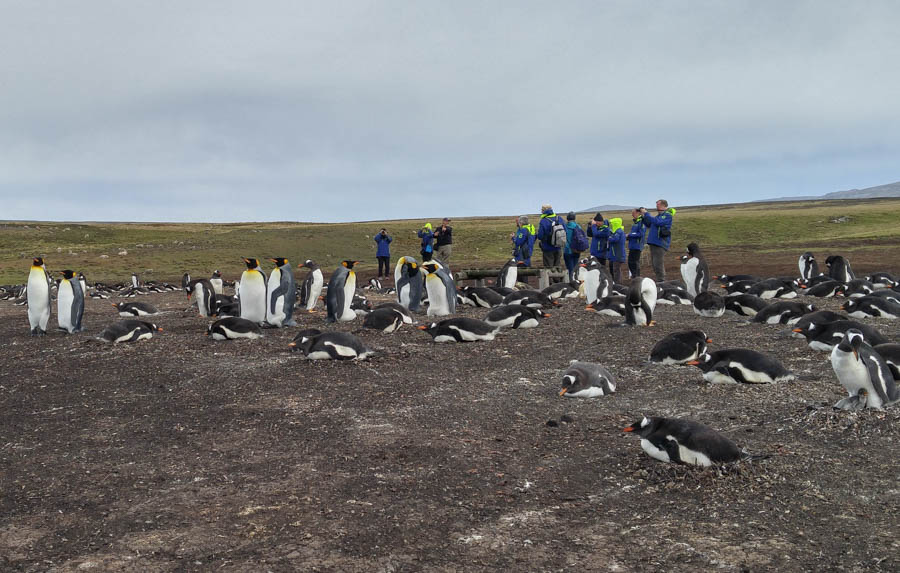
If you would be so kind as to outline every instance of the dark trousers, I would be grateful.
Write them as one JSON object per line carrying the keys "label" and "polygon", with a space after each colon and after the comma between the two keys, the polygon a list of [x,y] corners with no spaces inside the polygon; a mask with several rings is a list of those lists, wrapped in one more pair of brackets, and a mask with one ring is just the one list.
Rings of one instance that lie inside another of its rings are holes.
{"label": "dark trousers", "polygon": [[377,256],[378,264],[378,277],[389,277],[389,256]]}
{"label": "dark trousers", "polygon": [[655,274],[657,283],[665,281],[665,275],[664,256],[667,250],[662,247],[655,245],[649,245],[650,249],[652,266]]}
{"label": "dark trousers", "polygon": [[422,256],[422,260],[423,262],[430,261],[432,258],[433,252],[431,251],[421,251]]}
{"label": "dark trousers", "polygon": [[629,250],[628,257],[628,267],[632,277],[636,277],[640,276],[640,263],[642,251],[637,249]]}
{"label": "dark trousers", "polygon": [[574,272],[577,265],[580,253],[575,252],[571,253],[564,253],[563,257],[568,274],[568,278],[569,282],[574,281]]}
{"label": "dark trousers", "polygon": [[561,249],[557,249],[556,251],[542,251],[542,262],[544,268],[551,268],[560,267],[561,259]]}
{"label": "dark trousers", "polygon": [[609,264],[610,274],[613,281],[615,283],[621,284],[621,262],[609,260]]}

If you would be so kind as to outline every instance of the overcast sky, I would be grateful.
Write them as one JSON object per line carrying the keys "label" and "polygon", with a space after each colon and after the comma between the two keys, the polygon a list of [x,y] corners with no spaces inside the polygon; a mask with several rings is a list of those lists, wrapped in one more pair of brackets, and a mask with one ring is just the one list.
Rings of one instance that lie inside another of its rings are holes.
{"label": "overcast sky", "polygon": [[716,203],[862,188],[900,180],[900,1],[586,1],[404,2],[0,0],[0,219],[217,221],[278,220],[329,221],[532,213],[548,201],[560,212],[603,204],[651,204],[661,196],[674,205]]}

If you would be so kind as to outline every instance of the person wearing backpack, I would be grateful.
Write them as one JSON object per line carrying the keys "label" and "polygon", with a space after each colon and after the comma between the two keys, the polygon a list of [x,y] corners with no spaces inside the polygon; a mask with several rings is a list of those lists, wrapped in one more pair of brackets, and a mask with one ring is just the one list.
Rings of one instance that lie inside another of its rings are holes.
{"label": "person wearing backpack", "polygon": [[621,265],[625,260],[625,249],[626,243],[624,229],[621,218],[612,218],[609,220],[610,234],[608,241],[608,255],[610,273],[614,283],[621,284]]}
{"label": "person wearing backpack", "polygon": [[531,266],[531,259],[535,237],[535,230],[534,226],[529,224],[529,220],[527,216],[523,215],[517,218],[517,229],[515,233],[510,236],[513,243],[513,256],[517,262],[523,262],[526,268]]}
{"label": "person wearing backpack", "polygon": [[587,236],[591,237],[590,254],[598,260],[602,266],[606,266],[607,252],[607,243],[609,235],[609,224],[607,220],[604,220],[602,213],[598,212],[588,225],[587,230]]}
{"label": "person wearing backpack", "polygon": [[642,207],[632,209],[633,224],[626,237],[628,246],[628,257],[627,262],[631,278],[640,276],[640,261],[646,234],[642,216]]}
{"label": "person wearing backpack", "polygon": [[582,252],[588,248],[587,238],[584,231],[576,221],[576,214],[570,211],[567,215],[566,219],[567,221],[566,226],[567,240],[563,255],[564,260],[570,282],[574,280],[574,273]]}
{"label": "person wearing backpack", "polygon": [[[542,263],[545,268],[557,268],[561,266],[562,252],[565,241],[565,224],[561,216],[555,214],[551,205],[546,204],[541,206],[541,218],[539,223],[537,236],[542,252]],[[560,230],[562,230],[562,239],[560,236]]]}
{"label": "person wearing backpack", "polygon": [[642,209],[642,218],[644,226],[649,227],[646,242],[650,247],[651,261],[657,282],[663,282],[665,278],[664,256],[671,243],[671,231],[675,209],[668,207],[668,202],[662,198],[656,202],[657,216],[651,216],[646,209]]}

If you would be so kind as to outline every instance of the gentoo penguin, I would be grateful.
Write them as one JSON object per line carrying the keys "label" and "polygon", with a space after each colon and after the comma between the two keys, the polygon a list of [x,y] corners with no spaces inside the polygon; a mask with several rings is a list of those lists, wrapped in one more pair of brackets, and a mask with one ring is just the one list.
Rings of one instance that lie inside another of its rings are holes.
{"label": "gentoo penguin", "polygon": [[202,317],[217,315],[217,305],[213,287],[208,279],[196,279],[189,282],[186,288],[188,300],[193,295],[198,308],[199,315]]}
{"label": "gentoo penguin", "polygon": [[464,297],[470,301],[475,306],[487,308],[492,308],[502,304],[504,297],[489,287],[465,286],[460,289]]}
{"label": "gentoo penguin", "polygon": [[681,266],[681,272],[687,291],[691,296],[696,297],[699,293],[707,291],[710,277],[708,265],[697,243],[693,242],[687,245],[687,258]]}
{"label": "gentoo penguin", "polygon": [[749,288],[746,292],[757,296],[763,299],[780,298],[795,298],[797,294],[792,282],[779,278],[770,278],[758,282]]}
{"label": "gentoo penguin", "polygon": [[850,328],[840,343],[835,345],[831,353],[831,363],[838,380],[848,393],[848,397],[837,402],[833,408],[851,410],[866,408],[880,409],[900,399],[900,394],[889,366],[882,356],[865,341],[862,332]]}
{"label": "gentoo penguin", "polygon": [[364,343],[356,336],[350,333],[335,331],[329,331],[316,334],[305,332],[299,333],[289,345],[293,349],[301,351],[307,359],[314,360],[332,359],[337,360],[364,360],[373,354],[372,350],[366,347]]}
{"label": "gentoo penguin", "polygon": [[386,333],[392,333],[399,329],[404,322],[404,315],[395,309],[390,307],[384,307],[370,311],[363,321],[362,327],[380,330]]}
{"label": "gentoo penguin", "polygon": [[395,267],[395,283],[396,291],[399,303],[413,312],[418,311],[422,301],[424,286],[424,274],[421,270],[416,260],[412,257],[401,257]]}
{"label": "gentoo penguin", "polygon": [[127,317],[147,316],[156,314],[160,311],[156,307],[148,303],[140,302],[123,302],[119,303],[111,303],[117,310],[120,316]]}
{"label": "gentoo penguin", "polygon": [[510,294],[503,298],[502,305],[523,305],[535,308],[549,308],[558,305],[558,302],[553,300],[547,295],[540,291],[530,289],[524,290],[512,291]]}
{"label": "gentoo penguin", "polygon": [[78,280],[79,282],[84,296],[88,296],[87,284],[86,283],[86,278],[83,272],[79,272],[78,275]]}
{"label": "gentoo penguin", "polygon": [[807,280],[820,275],[818,264],[812,252],[805,252],[800,257],[798,263],[800,274],[800,279]]}
{"label": "gentoo penguin", "polygon": [[698,330],[672,332],[656,343],[651,351],[649,361],[664,364],[684,364],[697,359],[707,353],[707,343],[712,342],[705,332]]}
{"label": "gentoo penguin", "polygon": [[796,322],[804,315],[816,311],[815,306],[797,301],[777,301],[767,305],[755,314],[750,322],[766,324],[792,324]]}
{"label": "gentoo penguin", "polygon": [[430,334],[435,342],[458,342],[489,341],[494,340],[499,328],[484,321],[465,317],[455,317],[433,323],[429,326],[419,326],[418,328]]}
{"label": "gentoo penguin", "polygon": [[561,298],[575,298],[579,296],[579,292],[578,283],[569,283],[561,282],[552,284],[541,290],[541,292],[547,295],[553,300]]}
{"label": "gentoo penguin", "polygon": [[182,277],[182,280],[181,285],[183,290],[188,291],[188,284],[192,281],[191,277],[189,273],[185,272]]}
{"label": "gentoo penguin", "polygon": [[684,288],[678,285],[667,284],[665,285],[657,285],[660,287],[659,304],[672,304],[691,305],[693,301],[691,297]]}
{"label": "gentoo penguin", "polygon": [[839,320],[849,320],[846,315],[827,310],[819,310],[817,311],[805,314],[801,317],[793,324],[794,328],[791,332],[791,337],[804,339],[806,337],[801,333],[808,330],[811,324],[821,325]]}
{"label": "gentoo penguin", "polygon": [[154,332],[161,332],[163,329],[154,324],[143,321],[128,319],[130,320],[123,320],[108,326],[99,334],[97,338],[102,341],[114,343],[125,342],[131,342],[148,339],[152,338]]}
{"label": "gentoo penguin", "polygon": [[264,323],[266,318],[267,299],[266,295],[267,291],[266,276],[260,267],[259,262],[256,258],[244,258],[247,269],[241,274],[239,295],[240,301],[241,317],[259,324]]}
{"label": "gentoo penguin", "polygon": [[136,289],[141,287],[142,285],[141,281],[136,273],[132,273],[131,280],[132,284],[132,288]]}
{"label": "gentoo penguin", "polygon": [[734,280],[720,285],[720,288],[725,290],[727,295],[746,294],[757,281],[747,280]]}
{"label": "gentoo penguin", "polygon": [[362,288],[365,290],[372,290],[381,291],[383,287],[381,281],[377,277],[373,277],[368,280],[367,284]]}
{"label": "gentoo penguin", "polygon": [[231,317],[218,320],[207,327],[207,335],[216,341],[229,340],[241,338],[256,339],[261,337],[262,333],[258,324],[249,320],[238,317]]}
{"label": "gentoo penguin", "polygon": [[580,398],[591,398],[613,394],[616,389],[616,379],[606,368],[596,363],[573,360],[563,375],[561,388],[559,392],[560,396]]}
{"label": "gentoo penguin", "polygon": [[896,291],[892,289],[882,289],[874,291],[870,296],[884,298],[900,304],[900,292]]}
{"label": "gentoo penguin", "polygon": [[402,305],[396,302],[391,301],[389,302],[384,302],[379,304],[374,307],[373,311],[385,308],[389,308],[395,310],[403,316],[403,322],[407,324],[414,324],[415,320],[408,309]]}
{"label": "gentoo penguin", "polygon": [[878,354],[886,361],[891,371],[894,380],[900,382],[900,343],[883,343],[873,347]]}
{"label": "gentoo penguin", "polygon": [[647,277],[634,277],[625,302],[625,319],[624,324],[634,326],[652,326],[656,324],[653,320],[653,313],[655,309],[658,291],[657,286],[654,280]]}
{"label": "gentoo penguin", "polygon": [[487,288],[491,289],[502,297],[505,297],[514,292],[513,289],[505,287],[501,287],[495,285],[491,286],[487,286]]}
{"label": "gentoo penguin", "polygon": [[900,318],[900,303],[896,302],[894,298],[888,298],[870,295],[859,298],[849,299],[842,304],[841,309],[848,313],[850,317],[857,318],[879,317],[893,319]]}
{"label": "gentoo penguin", "polygon": [[894,276],[886,272],[877,272],[865,277],[865,279],[873,284],[877,289],[890,289],[900,284]]}
{"label": "gentoo penguin", "polygon": [[520,265],[524,267],[524,262],[520,263],[514,258],[512,258],[504,264],[499,273],[496,284],[498,286],[514,289],[516,284]]}
{"label": "gentoo penguin", "polygon": [[84,297],[80,283],[75,276],[74,272],[70,270],[62,270],[63,277],[59,281],[57,298],[58,306],[58,328],[69,333],[81,332],[83,330],[82,323],[84,308]]}
{"label": "gentoo penguin", "polygon": [[425,285],[429,302],[427,316],[446,316],[456,312],[456,287],[452,276],[433,261],[428,261],[422,265],[422,269],[425,273]]}
{"label": "gentoo penguin", "polygon": [[691,420],[671,418],[653,417],[643,419],[627,427],[622,431],[635,433],[640,436],[642,449],[651,457],[659,461],[694,465],[707,467],[716,464],[734,462],[749,456],[731,441],[707,426]]}
{"label": "gentoo penguin", "polygon": [[313,312],[322,292],[324,284],[324,279],[323,274],[319,266],[313,260],[307,260],[297,268],[306,267],[309,271],[301,288],[301,306],[304,306],[307,312]]}
{"label": "gentoo penguin", "polygon": [[799,288],[811,288],[819,284],[833,280],[829,275],[824,274],[820,274],[807,280],[801,279],[796,279],[792,281],[795,286]]}
{"label": "gentoo penguin", "polygon": [[706,291],[698,294],[694,297],[692,307],[695,313],[701,316],[708,317],[721,317],[725,311],[725,299],[716,293],[711,291]]}
{"label": "gentoo penguin", "polygon": [[863,335],[866,342],[872,346],[889,342],[882,334],[872,327],[852,320],[839,320],[820,325],[812,322],[804,329],[796,328],[792,331],[803,335],[806,339],[809,347],[814,350],[830,352],[844,337],[847,331],[856,329]]}
{"label": "gentoo penguin", "polygon": [[808,296],[823,297],[832,297],[842,295],[846,289],[845,284],[834,280],[827,280],[827,281],[819,283],[811,287],[808,287],[803,290],[803,294]]}
{"label": "gentoo penguin", "polygon": [[828,269],[828,275],[833,279],[843,283],[847,283],[854,279],[855,277],[848,260],[841,256],[833,255],[826,258],[826,265]]}
{"label": "gentoo penguin", "polygon": [[295,326],[296,322],[292,318],[296,296],[296,288],[293,271],[287,258],[281,257],[268,259],[277,266],[272,271],[268,280],[266,298],[267,302],[265,322],[275,327]]}
{"label": "gentoo penguin", "polygon": [[853,298],[857,298],[871,294],[875,291],[874,285],[870,282],[863,279],[855,279],[848,282],[843,294],[848,297]]}
{"label": "gentoo penguin", "polygon": [[742,274],[722,274],[712,277],[716,280],[720,282],[720,284],[724,285],[730,282],[739,281],[750,281],[754,283],[760,281],[760,277],[754,275]]}
{"label": "gentoo penguin", "polygon": [[775,359],[756,351],[742,348],[720,350],[700,356],[697,360],[690,361],[686,363],[697,366],[704,372],[703,379],[713,383],[773,383],[794,380],[795,376],[786,369]]}
{"label": "gentoo penguin", "polygon": [[754,295],[744,294],[740,294],[735,296],[730,296],[725,298],[725,310],[726,312],[741,316],[753,317],[770,303]]}
{"label": "gentoo penguin", "polygon": [[586,306],[586,310],[592,311],[598,314],[608,316],[625,317],[626,296],[607,296],[592,303]]}
{"label": "gentoo penguin", "polygon": [[215,294],[219,295],[224,294],[224,284],[221,272],[217,269],[216,269],[209,280],[214,290]]}
{"label": "gentoo penguin", "polygon": [[50,296],[50,279],[43,261],[42,257],[34,257],[26,286],[26,294],[30,327],[32,336],[45,335],[51,311]]}
{"label": "gentoo penguin", "polygon": [[353,268],[357,261],[351,260],[344,260],[341,264],[332,274],[329,281],[326,296],[327,322],[344,321],[353,321],[357,316],[351,307],[353,302],[356,288],[356,274]]}
{"label": "gentoo penguin", "polygon": [[591,304],[597,300],[612,295],[611,290],[613,282],[609,273],[601,262],[592,256],[585,265],[584,291],[587,304]]}
{"label": "gentoo penguin", "polygon": [[509,327],[514,329],[523,328],[533,328],[539,326],[539,319],[551,316],[541,309],[519,304],[517,305],[501,305],[491,310],[486,316],[484,321],[493,326],[498,327]]}

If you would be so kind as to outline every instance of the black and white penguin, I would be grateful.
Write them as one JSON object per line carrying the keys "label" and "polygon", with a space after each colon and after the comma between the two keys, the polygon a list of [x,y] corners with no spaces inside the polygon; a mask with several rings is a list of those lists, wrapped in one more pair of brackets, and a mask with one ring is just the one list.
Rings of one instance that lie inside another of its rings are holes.
{"label": "black and white penguin", "polygon": [[383,287],[381,282],[379,278],[373,277],[368,280],[367,284],[362,288],[365,290],[370,290],[381,291]]}
{"label": "black and white penguin", "polygon": [[388,302],[384,302],[379,304],[374,307],[373,311],[384,308],[389,308],[394,310],[402,315],[404,324],[414,324],[415,320],[409,310],[405,307],[397,302],[390,301]]}
{"label": "black and white penguin", "polygon": [[775,301],[760,310],[751,320],[750,322],[766,324],[792,324],[799,320],[803,315],[816,311],[816,306],[798,301]]}
{"label": "black and white penguin", "polygon": [[708,343],[712,342],[705,332],[696,330],[674,332],[668,335],[655,344],[650,354],[649,361],[664,364],[686,364],[691,361],[698,360],[700,356],[706,354]]}
{"label": "black and white penguin", "polygon": [[644,418],[623,429],[624,432],[635,432],[641,439],[641,446],[646,454],[658,461],[694,465],[706,467],[713,465],[734,462],[749,456],[731,441],[707,426],[691,420],[671,418],[654,417]]}
{"label": "black and white penguin", "polygon": [[746,294],[741,294],[734,296],[725,297],[725,312],[741,316],[753,317],[768,305],[768,302],[754,295]]}
{"label": "black and white penguin", "polygon": [[730,281],[719,286],[726,291],[726,295],[746,294],[758,281],[746,280],[737,280],[733,281]]}
{"label": "black and white penguin", "polygon": [[307,359],[314,360],[332,359],[337,360],[364,360],[373,354],[372,350],[367,347],[358,337],[350,333],[335,331],[322,332],[310,331],[304,331],[299,333],[289,345],[293,349],[301,351]]}
{"label": "black and white penguin", "polygon": [[231,317],[218,320],[208,326],[207,335],[216,341],[231,340],[241,338],[256,339],[262,336],[260,326],[256,323],[246,319],[238,317]]}
{"label": "black and white penguin", "polygon": [[721,317],[725,311],[725,299],[716,293],[711,291],[705,291],[698,294],[694,297],[692,307],[695,313],[701,316],[708,317]]}
{"label": "black and white penguin", "polygon": [[456,312],[456,285],[451,275],[434,261],[429,261],[420,266],[425,273],[425,287],[428,299],[428,306],[427,315],[433,317],[447,316]]}
{"label": "black and white penguin", "polygon": [[84,296],[88,296],[88,292],[87,287],[86,278],[83,272],[79,272],[78,275],[78,280],[79,282]]}
{"label": "black and white penguin", "polygon": [[870,296],[885,298],[894,302],[900,303],[900,292],[892,289],[879,289],[872,293]]}
{"label": "black and white penguin", "polygon": [[57,301],[58,305],[58,325],[60,329],[69,333],[82,332],[82,321],[84,310],[84,296],[80,283],[77,279],[74,272],[70,270],[63,270],[58,287]]}
{"label": "black and white penguin", "polygon": [[842,304],[841,310],[847,312],[850,317],[859,318],[877,317],[893,319],[900,318],[900,304],[894,300],[896,299],[870,295],[859,298],[849,299]]}
{"label": "black and white penguin", "polygon": [[865,341],[863,333],[851,328],[839,343],[835,345],[831,353],[831,363],[838,380],[848,393],[848,397],[837,402],[833,407],[837,409],[853,410],[865,408],[881,409],[885,406],[900,400],[900,391],[896,386],[892,372],[884,358]]}
{"label": "black and white penguin", "polygon": [[814,350],[831,352],[834,346],[840,343],[847,331],[854,329],[862,333],[866,342],[872,346],[889,342],[887,338],[874,328],[851,320],[839,320],[820,325],[812,322],[804,329],[796,328],[792,331],[803,335],[806,339],[809,347]]}
{"label": "black and white penguin", "polygon": [[579,295],[579,287],[577,283],[569,283],[561,282],[552,284],[541,290],[541,291],[553,300],[564,298],[577,298]]}
{"label": "black and white penguin", "polygon": [[610,296],[613,283],[611,276],[605,267],[599,260],[594,257],[590,257],[587,263],[581,266],[585,268],[584,281],[584,294],[588,305],[600,299]]}
{"label": "black and white penguin", "polygon": [[739,281],[750,281],[754,283],[759,281],[762,279],[759,277],[754,275],[744,274],[723,274],[712,277],[716,280],[720,282],[720,284],[724,285],[730,282]]}
{"label": "black and white penguin", "polygon": [[128,320],[123,320],[108,326],[97,336],[98,340],[112,343],[129,342],[133,342],[152,338],[154,332],[162,332],[163,329],[152,323],[130,319]]}
{"label": "black and white penguin", "polygon": [[835,297],[843,294],[846,289],[846,284],[833,280],[828,280],[803,289],[803,294],[808,296],[823,297]]}
{"label": "black and white penguin", "polygon": [[833,255],[826,258],[826,265],[828,269],[828,275],[833,279],[843,283],[847,283],[854,279],[855,277],[848,260],[841,256]]}
{"label": "black and white penguin", "polygon": [[424,292],[424,274],[416,260],[412,257],[406,256],[399,259],[395,268],[395,283],[397,298],[399,303],[413,312],[417,312],[421,304]]}
{"label": "black and white penguin", "polygon": [[487,287],[469,286],[465,286],[460,289],[465,297],[472,302],[473,305],[478,307],[491,308],[502,305],[504,297],[491,288]]}
{"label": "black and white penguin", "polygon": [[513,289],[505,287],[501,287],[495,285],[486,287],[489,288],[498,294],[502,297],[505,297],[515,291]]}
{"label": "black and white penguin", "polygon": [[798,263],[800,274],[800,278],[804,280],[808,280],[821,274],[819,270],[818,264],[812,252],[805,252],[800,257]]}
{"label": "black and white penguin", "polygon": [[188,300],[193,295],[198,308],[198,312],[201,317],[216,316],[218,312],[217,304],[213,287],[208,279],[196,279],[189,282],[186,288]]}
{"label": "black and white penguin", "polygon": [[50,280],[42,257],[35,257],[31,266],[26,286],[26,296],[28,308],[28,316],[32,336],[45,335],[51,311],[50,286]]}
{"label": "black and white penguin", "polygon": [[788,299],[795,298],[797,294],[792,281],[779,278],[770,278],[757,282],[745,292],[758,296],[763,299],[782,298]]}
{"label": "black and white penguin", "polygon": [[703,379],[713,383],[746,383],[757,384],[781,382],[794,380],[795,376],[774,358],[753,350],[740,348],[720,350],[703,355],[696,360],[687,363],[698,367],[704,372]]}
{"label": "black and white penguin", "polygon": [[857,298],[872,294],[875,290],[875,286],[870,282],[863,279],[855,279],[846,284],[846,288],[843,295],[852,298]]}
{"label": "black and white penguin", "polygon": [[659,284],[659,290],[660,292],[657,303],[659,304],[684,305],[691,305],[693,302],[692,298],[682,286],[671,284]]}
{"label": "black and white penguin", "polygon": [[524,267],[524,262],[520,263],[515,258],[511,258],[504,264],[499,273],[496,282],[497,286],[515,289],[518,275],[518,270],[520,266]]}
{"label": "black and white penguin", "polygon": [[484,319],[485,322],[496,327],[507,327],[515,329],[524,328],[533,328],[538,326],[540,319],[551,316],[539,308],[534,308],[524,305],[519,304],[517,305],[501,305],[491,310]]}
{"label": "black and white penguin", "polygon": [[594,312],[601,315],[619,317],[625,317],[626,296],[608,296],[598,300],[586,306],[586,310]]}
{"label": "black and white penguin", "polygon": [[221,272],[217,268],[212,274],[209,280],[214,290],[215,294],[219,295],[224,294],[224,283]]}
{"label": "black and white penguin", "polygon": [[616,379],[606,368],[599,364],[588,362],[573,360],[563,375],[559,395],[576,398],[590,398],[609,395],[616,391]]}
{"label": "black and white penguin", "polygon": [[865,279],[873,284],[877,289],[889,289],[899,285],[900,283],[892,274],[885,272],[877,272],[865,277]]}
{"label": "black and white penguin", "polygon": [[432,336],[434,342],[458,342],[489,341],[494,340],[499,328],[484,321],[466,317],[454,317],[433,323],[429,326],[418,327]]}
{"label": "black and white penguin", "polygon": [[143,302],[122,302],[120,303],[112,303],[112,306],[116,308],[120,316],[125,317],[135,317],[159,314],[159,310],[151,304]]}
{"label": "black and white penguin", "polygon": [[341,264],[332,274],[329,281],[326,296],[327,322],[344,321],[352,321],[358,317],[351,307],[356,289],[356,274],[353,268],[357,261],[349,260],[344,260]]}
{"label": "black and white penguin", "polygon": [[625,320],[624,324],[634,326],[654,326],[653,313],[655,309],[657,299],[658,289],[654,280],[648,277],[635,277],[632,281],[625,303]]}
{"label": "black and white penguin", "polygon": [[708,265],[697,243],[693,242],[687,245],[687,258],[680,267],[682,277],[686,286],[686,290],[691,296],[696,297],[699,293],[708,291],[710,275]]}
{"label": "black and white penguin", "polygon": [[900,343],[883,343],[873,347],[878,354],[886,361],[895,381],[900,382]]}
{"label": "black and white penguin", "polygon": [[307,260],[302,264],[297,266],[300,268],[305,267],[309,271],[301,287],[301,296],[300,304],[305,308],[308,313],[313,313],[315,308],[321,295],[324,285],[324,279],[323,274],[318,264],[311,260]]}
{"label": "black and white penguin", "polygon": [[847,316],[843,314],[828,310],[819,310],[817,311],[805,314],[801,317],[793,324],[794,328],[791,332],[792,337],[802,339],[806,337],[801,333],[808,330],[812,324],[819,326],[832,322],[840,320],[848,320]]}
{"label": "black and white penguin", "polygon": [[268,279],[266,298],[267,302],[265,322],[270,325],[278,327],[295,326],[296,322],[292,318],[297,292],[293,271],[287,258],[281,257],[269,258],[277,266],[272,271]]}
{"label": "black and white penguin", "polygon": [[136,289],[141,287],[142,285],[138,275],[136,273],[132,273],[131,279],[131,283],[132,287]]}
{"label": "black and white penguin", "polygon": [[[247,268],[241,275],[239,293],[241,317],[256,323],[261,324],[265,322],[266,316],[267,299],[266,295],[267,291],[266,276],[260,266],[257,258],[243,258]],[[207,279],[206,283],[211,285]]]}
{"label": "black and white penguin", "polygon": [[519,290],[511,292],[510,294],[503,298],[502,305],[523,305],[535,308],[549,308],[558,305],[558,302],[553,300],[547,295],[540,291],[528,289],[530,290]]}
{"label": "black and white penguin", "polygon": [[386,333],[392,333],[399,329],[404,322],[404,314],[391,307],[384,307],[375,309],[368,313],[363,321],[363,327],[379,330]]}

